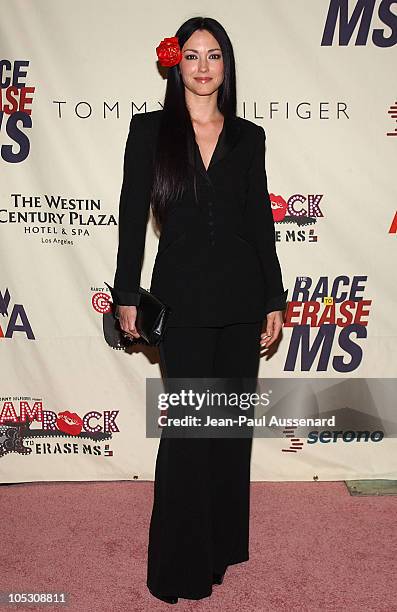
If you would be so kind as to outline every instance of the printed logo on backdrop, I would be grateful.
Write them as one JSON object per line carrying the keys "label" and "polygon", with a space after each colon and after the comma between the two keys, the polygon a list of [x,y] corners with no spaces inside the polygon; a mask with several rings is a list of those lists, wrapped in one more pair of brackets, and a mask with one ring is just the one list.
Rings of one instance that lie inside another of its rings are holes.
{"label": "printed logo on backdrop", "polygon": [[282,453],[295,453],[302,452],[310,446],[328,447],[336,452],[340,445],[353,447],[381,443],[385,437],[395,437],[397,433],[393,398],[397,390],[395,379],[334,378],[326,381],[318,379],[308,379],[309,385],[302,379],[286,383],[284,379],[279,379],[276,384],[297,386],[293,393],[285,393],[285,389],[280,392],[280,400],[267,416],[273,437],[284,436],[286,445],[280,449]]}
{"label": "printed logo on backdrop", "polygon": [[12,339],[17,334],[23,334],[27,339],[36,340],[24,305],[19,303],[12,303],[10,291],[7,287],[4,291],[0,291],[0,313],[2,317],[0,320],[0,339]]}
{"label": "printed logo on backdrop", "polygon": [[[389,107],[388,112],[389,117],[394,120],[394,124],[397,124],[397,100]],[[392,132],[387,132],[386,135],[389,136],[397,136],[397,125],[396,126]]]}
{"label": "printed logo on backdrop", "polygon": [[[303,227],[316,224],[319,218],[324,218],[324,214],[320,207],[320,203],[325,194],[293,194],[287,199],[280,195],[269,193],[273,216],[275,224],[285,225],[295,225],[297,229],[291,228],[287,228],[283,237],[286,242],[317,242],[318,237],[313,228],[306,231]],[[277,242],[281,240],[280,232],[276,231],[276,236]]]}
{"label": "printed logo on backdrop", "polygon": [[62,455],[78,454],[94,456],[114,456],[109,444],[99,444],[113,438],[112,434],[120,431],[115,421],[120,411],[104,411],[92,410],[82,415],[73,409],[56,412],[50,408],[46,408],[42,399],[31,397],[0,397],[0,457],[12,452],[24,455]]}
{"label": "printed logo on backdrop", "polygon": [[109,296],[106,292],[105,287],[91,287],[92,295],[91,301],[93,309],[98,313],[102,315],[103,314],[111,311],[111,306]]}
{"label": "printed logo on backdrop", "polygon": [[[33,95],[36,87],[27,85],[29,61],[25,60],[15,60],[1,59],[0,64],[0,133],[2,137],[2,143],[0,148],[2,160],[9,163],[21,163],[29,156],[30,148],[29,131],[32,127],[32,113]],[[7,143],[4,138],[5,134],[9,138]]]}
{"label": "printed logo on backdrop", "polygon": [[[377,443],[382,441],[385,436],[385,432],[378,425],[372,428],[364,428],[359,425],[357,429],[342,429],[326,422],[323,424],[321,429],[315,429],[311,431],[306,435],[299,434],[295,428],[299,426],[294,424],[294,420],[290,419],[293,424],[285,426],[282,431],[288,444],[284,447],[280,449],[282,453],[295,453],[307,449],[307,445],[319,444],[322,445],[332,445],[358,443],[364,444]],[[316,419],[326,421],[328,419]]]}
{"label": "printed logo on backdrop", "polygon": [[[103,205],[100,199],[71,195],[47,193],[36,194],[22,193],[11,193],[9,197],[9,208],[0,208],[0,223],[18,227],[22,235],[37,236],[43,245],[74,245],[73,238],[90,236],[93,228],[116,226],[117,222],[113,214],[103,213]],[[9,163],[20,163],[26,160],[30,152],[29,132],[32,128],[32,110],[34,87],[27,85],[29,60],[14,60],[2,59],[0,63],[0,132],[2,136],[1,153],[2,160]],[[4,136],[9,139],[6,143]]]}
{"label": "printed logo on backdrop", "polygon": [[74,245],[73,238],[90,237],[93,228],[106,228],[112,225],[116,226],[117,222],[113,214],[105,214],[101,212],[102,204],[101,199],[70,198],[57,194],[27,195],[12,193],[10,197],[10,204],[11,210],[0,209],[0,223],[17,225],[23,234],[37,237],[43,245],[49,246],[60,245]]}
{"label": "printed logo on backdrop", "polygon": [[[321,42],[321,46],[331,46],[335,44],[346,46],[350,44],[357,46],[365,46],[369,44],[382,48],[392,47],[397,44],[397,14],[392,11],[396,4],[396,0],[330,0]],[[382,23],[384,27],[373,27],[375,21]],[[339,39],[335,42],[337,28],[339,32]]]}
{"label": "printed logo on backdrop", "polygon": [[362,363],[367,335],[367,328],[371,311],[372,300],[366,297],[367,276],[353,276],[341,275],[334,278],[325,276],[316,278],[307,276],[297,277],[286,313],[284,327],[292,329],[284,366],[285,372],[336,372],[347,374],[356,371]]}

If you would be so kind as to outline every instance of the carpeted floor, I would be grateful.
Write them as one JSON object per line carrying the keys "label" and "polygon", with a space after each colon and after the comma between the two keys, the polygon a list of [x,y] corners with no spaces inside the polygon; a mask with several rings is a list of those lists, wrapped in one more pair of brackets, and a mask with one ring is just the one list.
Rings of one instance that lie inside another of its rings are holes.
{"label": "carpeted floor", "polygon": [[69,594],[69,606],[0,606],[1,610],[63,610],[85,612],[145,612],[153,610],[209,610],[214,612],[291,611],[397,611],[397,496],[351,497],[343,482],[285,483],[252,483],[251,506],[250,561],[229,568],[222,585],[214,585],[211,597],[198,601],[179,600],[177,605],[168,605],[152,597],[146,587],[146,562],[148,529],[152,504],[153,482],[67,482],[2,485],[0,489],[3,526],[2,530],[0,591],[63,591]]}

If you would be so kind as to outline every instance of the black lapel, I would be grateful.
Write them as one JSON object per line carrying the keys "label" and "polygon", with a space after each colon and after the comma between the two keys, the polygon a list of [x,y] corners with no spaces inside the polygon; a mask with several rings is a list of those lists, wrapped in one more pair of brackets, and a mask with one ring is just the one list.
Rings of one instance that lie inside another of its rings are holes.
{"label": "black lapel", "polygon": [[224,127],[216,146],[207,170],[206,170],[202,160],[197,142],[195,141],[188,146],[188,153],[189,163],[204,175],[207,177],[213,167],[228,154],[235,147],[239,140],[240,134],[240,124],[236,117],[225,117],[224,122]]}

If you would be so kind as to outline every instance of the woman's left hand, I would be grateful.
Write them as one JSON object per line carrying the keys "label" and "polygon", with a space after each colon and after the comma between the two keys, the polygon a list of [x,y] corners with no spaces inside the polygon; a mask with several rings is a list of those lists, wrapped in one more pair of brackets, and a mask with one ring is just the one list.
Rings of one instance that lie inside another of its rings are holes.
{"label": "woman's left hand", "polygon": [[266,330],[261,333],[261,338],[260,343],[262,347],[267,348],[279,337],[281,330],[283,326],[283,311],[275,311],[267,313],[267,317]]}

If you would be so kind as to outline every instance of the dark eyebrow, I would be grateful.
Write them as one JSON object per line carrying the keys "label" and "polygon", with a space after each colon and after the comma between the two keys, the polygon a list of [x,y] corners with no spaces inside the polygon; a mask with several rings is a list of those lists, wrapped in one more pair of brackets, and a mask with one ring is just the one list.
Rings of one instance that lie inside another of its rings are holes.
{"label": "dark eyebrow", "polygon": [[[197,50],[193,49],[185,49],[184,52],[187,51],[192,51],[196,53],[200,53]],[[216,51],[217,50],[221,50],[220,48],[216,48],[214,49],[209,49],[208,52]]]}

